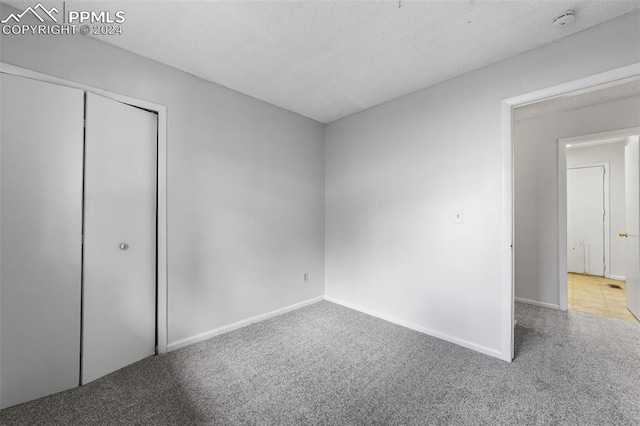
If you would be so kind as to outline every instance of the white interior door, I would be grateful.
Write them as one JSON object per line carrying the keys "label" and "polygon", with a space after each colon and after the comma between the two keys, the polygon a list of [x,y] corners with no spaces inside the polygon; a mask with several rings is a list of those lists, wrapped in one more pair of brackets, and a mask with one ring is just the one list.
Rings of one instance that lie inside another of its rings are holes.
{"label": "white interior door", "polygon": [[1,408],[78,386],[80,366],[81,237],[82,209],[83,91],[0,73],[1,183],[1,236],[0,279],[2,296],[0,310],[0,364]]}
{"label": "white interior door", "polygon": [[584,273],[592,275],[604,276],[604,204],[605,200],[604,193],[604,166],[573,168],[567,170],[567,272]]}
{"label": "white interior door", "polygon": [[626,290],[627,308],[640,320],[640,207],[640,174],[639,170],[640,160],[640,153],[638,136],[633,136],[625,147],[625,220],[627,239],[626,280]]}
{"label": "white interior door", "polygon": [[82,374],[84,384],[155,353],[156,323],[156,212],[157,116],[153,113],[93,94],[87,93],[86,106],[85,187]]}

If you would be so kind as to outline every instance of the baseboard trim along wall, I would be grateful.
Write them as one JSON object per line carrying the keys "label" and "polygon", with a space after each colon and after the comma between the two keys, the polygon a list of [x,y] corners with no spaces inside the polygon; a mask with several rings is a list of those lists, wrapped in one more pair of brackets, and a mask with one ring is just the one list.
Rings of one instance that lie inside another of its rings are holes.
{"label": "baseboard trim along wall", "polygon": [[396,318],[392,316],[380,313],[373,310],[325,295],[324,299],[328,301],[381,319],[424,334],[441,339],[478,352],[500,359],[505,360],[505,355],[501,352],[460,339],[413,323]]}
{"label": "baseboard trim along wall", "polygon": [[536,301],[528,299],[520,298],[516,297],[514,301],[518,302],[548,308],[558,310],[560,310],[560,306],[556,304],[552,304],[543,302]]}
{"label": "baseboard trim along wall", "polygon": [[250,325],[250,324],[263,321],[283,314],[324,300],[323,296],[313,298],[269,312],[246,319],[224,326],[167,344],[167,351],[172,351],[231,331]]}
{"label": "baseboard trim along wall", "polygon": [[626,280],[626,276],[616,275],[611,274],[608,278],[615,280],[627,281]]}

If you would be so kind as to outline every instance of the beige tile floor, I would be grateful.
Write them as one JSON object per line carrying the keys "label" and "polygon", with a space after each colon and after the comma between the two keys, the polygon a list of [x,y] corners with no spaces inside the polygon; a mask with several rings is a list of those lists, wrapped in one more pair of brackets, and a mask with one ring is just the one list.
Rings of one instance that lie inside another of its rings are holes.
{"label": "beige tile floor", "polygon": [[[614,280],[601,277],[587,275],[568,273],[568,299],[569,309],[598,315],[617,318],[632,321],[638,321],[626,307],[625,285],[625,281]],[[622,287],[622,289],[616,289],[608,287],[607,284],[616,284]]]}

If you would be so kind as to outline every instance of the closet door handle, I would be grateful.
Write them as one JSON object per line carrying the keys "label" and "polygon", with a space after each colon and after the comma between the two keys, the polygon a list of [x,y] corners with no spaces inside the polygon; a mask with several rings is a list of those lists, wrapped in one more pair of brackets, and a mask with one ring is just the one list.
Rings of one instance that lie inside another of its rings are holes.
{"label": "closet door handle", "polygon": [[119,246],[120,249],[123,250],[123,251],[128,249],[129,247],[130,246],[126,243],[121,243]]}

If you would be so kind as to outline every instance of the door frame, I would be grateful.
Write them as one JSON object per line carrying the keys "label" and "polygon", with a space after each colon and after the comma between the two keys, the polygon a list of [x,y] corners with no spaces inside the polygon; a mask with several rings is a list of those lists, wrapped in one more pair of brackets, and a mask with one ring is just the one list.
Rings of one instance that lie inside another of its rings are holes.
{"label": "door frame", "polygon": [[514,124],[513,109],[520,106],[545,100],[582,90],[589,90],[593,87],[609,83],[614,84],[619,80],[640,75],[640,61],[623,67],[578,79],[502,100],[501,105],[502,187],[502,231],[501,242],[502,246],[501,259],[501,299],[500,304],[503,308],[501,314],[502,334],[501,344],[503,359],[511,362],[515,353],[515,342],[514,329],[515,325],[514,256],[513,247],[514,225],[514,157]]}
{"label": "door frame", "polygon": [[[599,140],[632,136],[640,133],[640,127],[627,128],[558,139],[557,143],[558,155],[558,165],[559,177],[558,181],[559,225],[558,239],[559,255],[558,275],[559,291],[559,305],[561,310],[566,311],[568,307],[567,280],[567,190],[566,182],[567,178],[567,165],[566,144],[574,145],[595,142]],[[605,278],[610,278],[610,214],[607,213],[605,227],[605,257],[607,264]],[[607,189],[609,189],[609,171],[607,167],[605,174]],[[607,190],[605,194],[605,203],[610,207]],[[605,163],[594,163],[583,166],[595,165],[601,165]]]}
{"label": "door frame", "polygon": [[156,267],[157,287],[157,307],[156,311],[157,331],[157,343],[156,354],[162,354],[167,352],[168,327],[167,300],[168,282],[167,218],[167,106],[117,93],[101,89],[34,71],[2,62],[0,62],[0,73],[18,76],[69,87],[79,89],[106,97],[117,101],[158,113],[157,190],[157,263]]}

